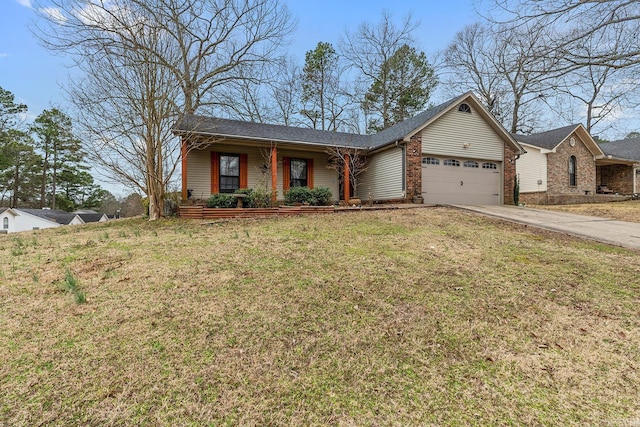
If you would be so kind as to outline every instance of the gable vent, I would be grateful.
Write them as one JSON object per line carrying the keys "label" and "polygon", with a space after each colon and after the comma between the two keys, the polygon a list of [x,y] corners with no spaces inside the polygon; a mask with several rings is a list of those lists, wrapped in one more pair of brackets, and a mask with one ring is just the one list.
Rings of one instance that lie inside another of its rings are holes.
{"label": "gable vent", "polygon": [[458,110],[458,111],[467,113],[471,113],[471,108],[468,104],[464,103],[463,103],[459,105]]}

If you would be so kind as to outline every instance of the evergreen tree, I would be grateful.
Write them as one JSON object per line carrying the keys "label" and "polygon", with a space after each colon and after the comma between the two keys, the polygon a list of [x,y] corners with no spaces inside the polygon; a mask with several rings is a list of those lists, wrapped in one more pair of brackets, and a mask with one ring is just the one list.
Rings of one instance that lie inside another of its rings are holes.
{"label": "evergreen tree", "polygon": [[34,196],[37,192],[38,180],[38,172],[40,168],[42,159],[39,155],[35,153],[32,138],[26,132],[15,129],[10,129],[3,133],[3,139],[0,172],[0,193],[4,202],[7,198],[9,207],[32,207],[36,201]]}
{"label": "evergreen tree", "polygon": [[[74,136],[71,119],[60,110],[54,108],[42,112],[35,120],[32,130],[36,137],[36,146],[42,153],[43,159],[41,171],[40,204],[41,209],[46,205],[48,195],[51,209],[56,209],[58,188],[61,183],[59,175],[64,168],[76,171],[87,170],[86,166],[81,165],[82,154],[80,141]],[[67,173],[67,177],[76,175]]]}
{"label": "evergreen tree", "polygon": [[417,52],[415,48],[404,44],[383,64],[379,76],[371,86],[364,98],[363,107],[366,112],[375,117],[369,120],[368,127],[368,132],[376,132],[411,117],[424,108],[438,82],[434,70],[430,65],[424,52]]}
{"label": "evergreen tree", "polygon": [[340,124],[339,120],[349,102],[346,96],[346,91],[341,87],[338,56],[332,45],[326,42],[319,42],[316,48],[307,52],[305,56],[305,63],[302,76],[302,101],[304,105],[301,114],[311,121],[311,127],[324,130],[338,130]]}

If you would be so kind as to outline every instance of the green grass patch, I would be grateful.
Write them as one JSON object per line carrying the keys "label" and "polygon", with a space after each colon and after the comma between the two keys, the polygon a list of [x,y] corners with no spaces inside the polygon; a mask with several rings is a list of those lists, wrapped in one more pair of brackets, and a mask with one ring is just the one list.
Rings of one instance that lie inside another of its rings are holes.
{"label": "green grass patch", "polygon": [[84,292],[80,288],[77,280],[68,269],[65,273],[65,278],[61,286],[64,291],[69,293],[73,295],[76,303],[78,304],[82,304],[86,303],[86,298]]}
{"label": "green grass patch", "polygon": [[[11,261],[0,265],[0,359],[5,367],[0,378],[0,425],[457,425],[621,425],[640,416],[640,252],[601,245],[447,209],[421,209],[221,222],[214,225],[176,219],[148,222],[138,219],[79,227],[66,235],[52,229],[12,236],[0,236],[0,257]],[[91,304],[69,304],[54,288],[61,283],[70,296],[73,288],[91,295]],[[17,257],[10,256],[16,248],[24,251]]]}

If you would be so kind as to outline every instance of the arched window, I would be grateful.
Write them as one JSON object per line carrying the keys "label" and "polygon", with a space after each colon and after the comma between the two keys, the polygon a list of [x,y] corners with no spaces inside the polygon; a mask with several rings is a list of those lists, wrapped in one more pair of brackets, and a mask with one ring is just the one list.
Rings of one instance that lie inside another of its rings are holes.
{"label": "arched window", "polygon": [[3,220],[3,229],[5,229],[5,230],[9,228],[9,219],[8,217],[4,217]]}
{"label": "arched window", "polygon": [[571,156],[569,160],[569,185],[572,186],[576,186],[577,184],[577,178],[576,180],[577,172],[577,160],[575,156]]}
{"label": "arched window", "polygon": [[467,113],[471,113],[471,109],[469,105],[465,103],[459,104],[458,111]]}

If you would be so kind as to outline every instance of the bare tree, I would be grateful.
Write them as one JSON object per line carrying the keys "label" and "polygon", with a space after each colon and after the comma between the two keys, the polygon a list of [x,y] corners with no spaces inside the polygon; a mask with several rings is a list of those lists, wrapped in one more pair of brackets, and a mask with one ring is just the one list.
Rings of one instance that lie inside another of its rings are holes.
{"label": "bare tree", "polygon": [[[158,219],[162,214],[165,190],[178,164],[181,143],[171,135],[171,126],[176,117],[179,107],[174,103],[180,96],[180,88],[168,69],[150,60],[149,50],[141,49],[121,50],[119,54],[117,47],[111,47],[109,54],[86,59],[81,63],[87,77],[70,85],[69,94],[77,109],[87,145],[86,150],[95,164],[106,170],[120,182],[125,182],[131,187],[147,195],[149,202],[149,219]],[[141,44],[153,44],[168,51],[172,49],[161,36],[159,30],[151,28],[140,31],[138,39]]]}
{"label": "bare tree", "polygon": [[327,167],[338,172],[339,178],[339,183],[344,186],[344,173],[345,167],[349,167],[349,183],[353,188],[353,193],[357,195],[358,183],[358,177],[367,170],[368,164],[366,155],[361,150],[343,147],[334,146],[326,149],[325,151],[329,157]]}
{"label": "bare tree", "polygon": [[[638,88],[638,83],[634,76],[636,67],[615,68],[607,65],[588,64],[561,76],[554,84],[556,97],[563,97],[578,103],[581,119],[585,120],[585,127],[590,133],[596,126],[599,132],[605,131],[613,126],[613,115],[622,110],[637,107],[637,100],[635,96]],[[583,44],[579,47],[580,55],[587,57],[597,50],[602,43],[612,44],[614,50],[620,50],[619,45],[625,42],[623,33],[615,34],[608,32],[606,41],[602,39],[602,35],[593,36],[596,38],[585,39]],[[567,107],[553,109],[559,117],[564,117],[567,113]],[[568,122],[575,122],[569,118]]]}
{"label": "bare tree", "polygon": [[507,91],[504,85],[504,77],[497,72],[493,57],[494,47],[494,39],[491,30],[486,26],[477,23],[466,27],[462,31],[458,32],[449,46],[444,53],[444,59],[446,80],[445,89],[450,96],[457,96],[461,93],[470,91],[474,92],[487,108],[502,123],[506,123],[505,111],[509,106],[501,104],[507,100]]}
{"label": "bare tree", "polygon": [[450,69],[449,86],[459,93],[466,90],[471,90],[477,94],[491,112],[513,133],[531,133],[538,125],[541,114],[539,110],[549,82],[555,75],[558,59],[550,54],[547,45],[548,35],[544,27],[523,28],[506,31],[501,28],[492,28],[475,24],[466,28],[455,37],[454,41],[445,52],[445,60]]}
{"label": "bare tree", "polygon": [[355,32],[351,33],[347,31],[340,42],[340,51],[352,68],[359,72],[353,87],[360,88],[360,93],[356,93],[362,103],[365,94],[371,87],[376,86],[380,94],[381,105],[385,106],[381,112],[374,112],[375,117],[367,118],[367,122],[371,119],[376,120],[378,115],[382,117],[391,117],[391,112],[386,110],[391,108],[390,70],[384,65],[389,63],[394,55],[404,44],[414,48],[413,32],[418,28],[419,24],[410,13],[404,18],[399,27],[394,24],[391,14],[385,10],[378,24],[362,23]]}
{"label": "bare tree", "polygon": [[[637,2],[632,0],[584,0],[580,1],[552,0],[531,1],[523,0],[489,0],[485,2],[493,6],[487,18],[494,22],[501,22],[513,28],[532,24],[544,26],[555,34],[550,45],[566,61],[564,64],[567,70],[588,65],[604,65],[616,68],[622,68],[640,63],[640,9]],[[625,43],[623,48],[614,51],[609,43],[603,43],[586,55],[580,48],[589,39],[596,37],[607,38],[606,34],[612,30],[624,34]]]}
{"label": "bare tree", "polygon": [[252,67],[244,71],[255,74],[246,78],[235,80],[227,85],[227,89],[219,97],[222,105],[218,108],[223,114],[236,119],[261,123],[269,123],[287,125],[301,125],[301,120],[299,116],[301,101],[300,69],[295,63],[293,59],[284,57],[260,67]]}
{"label": "bare tree", "polygon": [[[117,177],[145,192],[150,200],[150,220],[161,216],[165,188],[177,164],[179,142],[175,142],[167,130],[182,115],[210,109],[220,104],[220,94],[229,83],[256,77],[246,69],[271,60],[293,28],[288,10],[277,0],[122,0],[111,2],[97,2],[93,0],[49,0],[37,8],[48,24],[38,30],[46,47],[70,53],[87,73],[86,90],[77,84],[72,90],[72,100],[77,106],[86,129],[93,135],[93,143],[100,147],[102,164]],[[113,118],[114,127],[104,127],[104,116]],[[131,169],[126,165],[144,161],[144,168]],[[87,94],[91,93],[101,105],[82,95]],[[128,150],[121,150],[123,138],[129,145]],[[114,81],[128,83],[116,88]],[[125,118],[117,124],[117,114]],[[94,105],[94,109],[84,107]]]}

